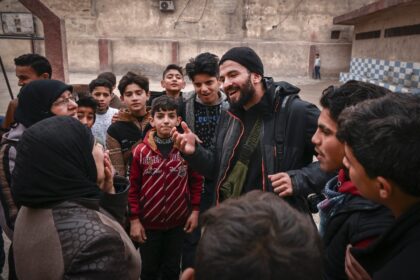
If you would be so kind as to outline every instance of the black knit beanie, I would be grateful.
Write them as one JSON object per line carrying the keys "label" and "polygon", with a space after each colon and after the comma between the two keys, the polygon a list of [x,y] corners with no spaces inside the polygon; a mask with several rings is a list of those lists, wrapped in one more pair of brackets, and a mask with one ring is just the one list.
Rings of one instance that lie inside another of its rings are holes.
{"label": "black knit beanie", "polygon": [[231,60],[236,62],[240,64],[246,68],[251,72],[256,73],[262,76],[264,75],[264,67],[260,57],[256,54],[254,50],[248,47],[234,47],[225,53],[220,60],[219,65],[223,64],[227,60]]}
{"label": "black knit beanie", "polygon": [[68,90],[72,93],[72,86],[66,84],[60,81],[54,80],[35,80],[24,86],[21,90],[18,96],[18,106],[14,115],[15,121],[22,124],[27,128],[36,123],[44,119],[55,115],[50,110],[53,104],[61,95],[64,91]]}

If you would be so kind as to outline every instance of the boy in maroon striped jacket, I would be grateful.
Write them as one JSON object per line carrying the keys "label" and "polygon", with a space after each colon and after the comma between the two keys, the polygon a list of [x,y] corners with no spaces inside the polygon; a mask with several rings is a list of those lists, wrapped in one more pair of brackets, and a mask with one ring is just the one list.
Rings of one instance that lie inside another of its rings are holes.
{"label": "boy in maroon striped jacket", "polygon": [[131,224],[130,235],[133,240],[140,242],[140,252],[142,259],[141,280],[156,279],[178,279],[180,274],[180,261],[184,236],[184,232],[191,233],[197,225],[201,193],[203,180],[202,176],[190,169],[178,150],[174,148],[170,135],[172,128],[178,126],[181,120],[178,114],[178,102],[173,98],[166,96],[160,96],[153,101],[151,112],[152,116],[151,123],[153,129],[149,131],[143,141],[134,149],[130,177],[129,203],[131,211]]}

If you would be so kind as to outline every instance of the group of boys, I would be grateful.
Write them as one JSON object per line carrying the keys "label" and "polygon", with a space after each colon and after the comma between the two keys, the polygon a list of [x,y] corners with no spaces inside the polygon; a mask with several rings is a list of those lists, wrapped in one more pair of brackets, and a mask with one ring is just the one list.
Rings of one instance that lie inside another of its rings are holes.
{"label": "group of boys", "polygon": [[[244,279],[253,276],[263,279],[273,279],[280,275],[290,279],[396,279],[416,279],[420,277],[415,265],[415,254],[420,248],[419,225],[420,193],[420,145],[420,97],[392,93],[382,88],[361,82],[351,81],[337,88],[331,87],[324,91],[321,98],[321,112],[312,104],[298,98],[299,89],[285,82],[277,83],[264,76],[264,69],[260,57],[250,48],[240,47],[227,51],[220,60],[214,54],[204,53],[189,61],[185,69],[194,87],[194,93],[182,93],[185,83],[182,68],[170,64],[164,71],[161,84],[166,90],[163,95],[154,99],[149,110],[147,104],[150,99],[149,82],[145,76],[130,72],[123,76],[118,85],[123,106],[119,111],[110,107],[116,82],[102,74],[88,85],[92,97],[78,100],[78,117],[110,151],[111,160],[118,174],[129,177],[130,237],[139,244],[142,260],[142,279],[178,279],[182,254],[183,268],[196,266],[196,274],[190,268],[183,277],[202,279]],[[323,193],[325,199],[318,204],[320,215],[320,236],[324,250],[322,262],[319,238],[310,222],[306,196],[312,192]],[[199,215],[214,205],[220,205],[204,214],[202,232],[197,230]],[[265,196],[252,190],[270,191],[279,195]],[[279,213],[288,213],[294,220],[287,219]],[[275,234],[290,230],[293,234]],[[281,253],[282,246],[288,250],[287,254]],[[318,162],[312,162],[313,155],[317,156]],[[197,257],[193,253],[198,242]],[[184,232],[192,233],[185,238]]]}

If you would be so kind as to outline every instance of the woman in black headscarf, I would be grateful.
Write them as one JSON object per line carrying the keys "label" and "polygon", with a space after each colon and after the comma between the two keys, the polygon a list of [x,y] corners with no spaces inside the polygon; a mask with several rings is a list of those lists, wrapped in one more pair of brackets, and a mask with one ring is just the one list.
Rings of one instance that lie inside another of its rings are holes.
{"label": "woman in black headscarf", "polygon": [[16,122],[8,133],[4,135],[1,141],[0,158],[0,222],[2,227],[9,238],[12,239],[13,227],[17,212],[17,208],[10,194],[11,176],[15,163],[16,153],[16,147],[24,131],[36,123],[46,118],[56,115],[77,117],[77,105],[72,94],[72,86],[56,80],[37,80],[31,82],[22,88],[18,96],[18,105],[14,117]]}
{"label": "woman in black headscarf", "polygon": [[16,222],[13,240],[16,271],[19,279],[71,279],[75,278],[102,279],[138,279],[140,274],[140,257],[124,230],[114,217],[122,217],[127,205],[127,180],[118,185],[112,179],[111,164],[108,155],[100,144],[96,143],[89,129],[75,119],[67,117],[54,117],[39,122],[26,130],[18,146],[18,152],[13,177],[12,193],[15,200],[21,207]]}

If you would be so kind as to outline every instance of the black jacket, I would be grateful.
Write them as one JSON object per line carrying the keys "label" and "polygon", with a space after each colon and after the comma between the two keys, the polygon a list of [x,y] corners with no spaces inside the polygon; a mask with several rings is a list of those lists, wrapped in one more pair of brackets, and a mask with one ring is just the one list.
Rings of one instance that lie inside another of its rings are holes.
{"label": "black jacket", "polygon": [[389,210],[383,206],[370,201],[362,197],[350,194],[347,194],[344,199],[339,210],[336,211],[328,220],[325,226],[325,232],[322,238],[324,246],[324,279],[338,280],[347,278],[344,267],[345,255],[346,248],[348,244],[354,245],[362,241],[372,238],[376,238],[389,228],[390,225],[394,222],[394,218]]}
{"label": "black jacket", "polygon": [[420,203],[410,208],[406,213],[398,217],[391,227],[377,240],[364,250],[360,250],[356,248],[350,249],[353,255],[374,279],[388,280],[401,279],[408,280],[420,279],[420,269],[418,268],[420,247]]}
{"label": "black jacket", "polygon": [[[295,195],[286,199],[290,204],[300,210],[308,211],[305,197],[312,192],[319,192],[325,185],[328,179],[332,176],[321,171],[318,163],[312,163],[313,155],[315,154],[314,147],[311,141],[312,136],[316,130],[319,111],[316,106],[300,99],[297,95],[299,89],[288,83],[284,82],[274,83],[271,78],[265,78],[264,81],[271,112],[263,117],[263,127],[261,133],[260,149],[262,154],[262,165],[263,178],[260,188],[267,191],[273,191],[268,175],[286,171],[291,177]],[[196,170],[207,178],[212,178],[216,180],[215,204],[220,203],[219,196],[220,187],[227,177],[232,167],[232,160],[238,151],[238,147],[244,132],[244,123],[231,111],[226,112],[222,111],[216,133],[214,147],[210,150],[205,150],[202,146],[198,145],[194,154],[184,156]]]}

